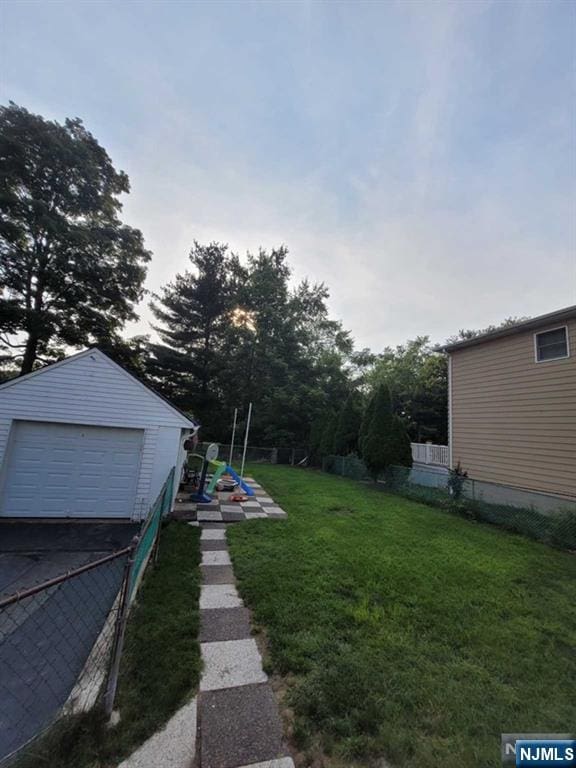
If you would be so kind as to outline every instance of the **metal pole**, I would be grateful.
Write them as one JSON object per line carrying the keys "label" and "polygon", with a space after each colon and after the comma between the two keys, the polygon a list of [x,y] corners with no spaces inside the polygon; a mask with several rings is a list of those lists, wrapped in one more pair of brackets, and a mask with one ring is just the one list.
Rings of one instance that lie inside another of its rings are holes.
{"label": "metal pole", "polygon": [[132,540],[131,549],[125,566],[123,582],[114,635],[111,666],[104,699],[104,705],[105,711],[108,716],[112,714],[116,692],[121,659],[130,601],[131,576],[135,561],[135,555],[139,540],[138,535]]}
{"label": "metal pole", "polygon": [[247,424],[245,434],[243,451],[241,469],[240,477],[243,481],[244,472],[245,460],[247,448],[249,431],[250,427],[252,408],[252,402],[250,402],[249,407],[247,420]]}
{"label": "metal pole", "polygon": [[237,415],[239,409],[235,408],[234,413],[233,428],[230,449],[229,466],[232,466],[235,435],[237,420]]}

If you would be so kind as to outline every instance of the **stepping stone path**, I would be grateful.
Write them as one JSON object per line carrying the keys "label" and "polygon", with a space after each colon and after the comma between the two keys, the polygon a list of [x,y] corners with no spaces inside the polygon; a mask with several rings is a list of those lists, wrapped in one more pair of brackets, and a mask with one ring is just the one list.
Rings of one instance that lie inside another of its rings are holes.
{"label": "stepping stone path", "polygon": [[259,484],[246,477],[246,482],[254,492],[255,496],[247,496],[245,502],[229,502],[230,492],[217,492],[210,503],[202,504],[196,504],[192,502],[190,492],[179,493],[173,508],[173,515],[178,518],[200,523],[209,522],[230,523],[258,517],[267,517],[275,519],[281,519],[286,517],[285,511],[281,509]]}
{"label": "stepping stone path", "polygon": [[[275,509],[275,514],[269,516],[261,509],[266,505],[252,504],[245,509],[225,509],[229,505],[198,506],[198,520],[190,523],[201,526],[202,582],[200,601],[200,635],[203,669],[198,697],[197,768],[295,768],[283,738],[282,724],[274,694],[263,669],[261,656],[251,632],[249,611],[245,608],[237,590],[227,545],[225,523],[255,517],[282,517],[286,516],[254,481],[247,479],[258,494],[266,498]],[[216,513],[220,518],[203,516]]]}

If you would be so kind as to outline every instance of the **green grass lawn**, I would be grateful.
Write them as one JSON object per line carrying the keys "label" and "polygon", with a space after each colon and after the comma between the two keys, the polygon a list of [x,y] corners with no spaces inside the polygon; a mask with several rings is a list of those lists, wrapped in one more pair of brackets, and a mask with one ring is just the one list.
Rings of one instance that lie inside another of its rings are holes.
{"label": "green grass lawn", "polygon": [[154,566],[149,566],[129,618],[115,705],[121,716],[120,723],[114,728],[107,727],[106,719],[100,709],[61,720],[42,738],[23,751],[13,768],[113,768],[124,757],[161,727],[179,707],[192,697],[198,686],[201,664],[198,639],[200,575],[200,531],[183,523],[171,522],[161,532],[159,560]]}
{"label": "green grass lawn", "polygon": [[505,732],[568,732],[576,727],[576,557],[486,525],[474,523],[443,511],[379,491],[355,482],[309,470],[257,465],[249,469],[288,513],[288,521],[255,520],[232,528],[229,538],[240,589],[268,643],[267,670],[284,680],[287,717],[304,765],[382,766],[381,757],[397,768],[483,768],[500,765],[500,733]]}

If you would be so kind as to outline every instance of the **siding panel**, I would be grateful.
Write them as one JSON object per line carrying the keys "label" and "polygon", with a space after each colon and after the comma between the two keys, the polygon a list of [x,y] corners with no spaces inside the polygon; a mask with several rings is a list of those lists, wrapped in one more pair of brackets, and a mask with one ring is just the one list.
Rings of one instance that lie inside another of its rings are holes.
{"label": "siding panel", "polygon": [[493,340],[480,345],[451,352],[452,380],[451,407],[452,431],[452,459],[454,464],[459,461],[472,478],[526,488],[576,499],[576,317],[568,322],[570,355],[567,359],[536,363],[534,349],[534,333],[530,331]]}
{"label": "siding panel", "polygon": [[[0,495],[6,470],[6,449],[13,420],[23,420],[144,429],[145,433],[134,513],[136,520],[144,516],[166,476],[177,460],[181,430],[190,428],[191,424],[168,404],[99,352],[91,351],[25,379],[0,388]],[[166,441],[159,441],[159,432],[169,436],[172,444],[168,452]]]}

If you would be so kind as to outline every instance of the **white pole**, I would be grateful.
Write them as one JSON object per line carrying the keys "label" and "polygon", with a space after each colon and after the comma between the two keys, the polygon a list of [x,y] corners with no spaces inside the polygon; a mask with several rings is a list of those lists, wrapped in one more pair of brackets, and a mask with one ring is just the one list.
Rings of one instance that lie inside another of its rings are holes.
{"label": "white pole", "polygon": [[250,427],[252,408],[252,404],[250,401],[249,407],[245,434],[243,452],[241,470],[240,477],[242,481],[243,479],[244,473],[245,459],[247,448],[249,431]]}
{"label": "white pole", "polygon": [[229,466],[232,466],[235,435],[237,420],[237,413],[239,409],[235,408],[234,413],[233,428],[231,441],[230,452],[229,462]]}

